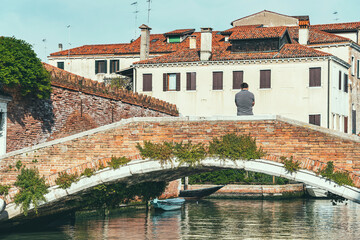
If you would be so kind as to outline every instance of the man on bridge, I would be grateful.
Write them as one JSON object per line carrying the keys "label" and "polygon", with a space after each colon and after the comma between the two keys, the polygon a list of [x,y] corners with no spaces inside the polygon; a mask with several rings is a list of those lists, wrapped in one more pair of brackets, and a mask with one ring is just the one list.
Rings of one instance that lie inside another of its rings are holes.
{"label": "man on bridge", "polygon": [[255,103],[254,94],[249,91],[248,90],[248,84],[244,82],[240,85],[241,91],[236,94],[235,97],[235,101],[237,108],[237,114],[238,116],[243,115],[253,115],[253,111],[252,110]]}

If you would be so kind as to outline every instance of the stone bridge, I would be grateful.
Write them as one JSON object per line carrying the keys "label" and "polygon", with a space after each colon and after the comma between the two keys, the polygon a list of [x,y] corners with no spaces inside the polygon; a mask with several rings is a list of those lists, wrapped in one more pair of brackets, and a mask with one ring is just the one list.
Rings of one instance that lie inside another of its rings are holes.
{"label": "stone bridge", "polygon": [[[14,166],[19,160],[28,167],[36,166],[41,174],[45,176],[51,187],[50,192],[46,197],[49,201],[45,205],[51,208],[55,207],[61,210],[59,203],[74,199],[78,195],[98,184],[125,181],[131,183],[136,183],[144,181],[159,180],[171,181],[195,173],[225,168],[237,168],[279,176],[320,187],[356,202],[360,202],[360,179],[359,175],[360,161],[360,137],[349,135],[277,116],[244,116],[242,117],[210,117],[206,118],[198,117],[174,118],[131,118],[74,135],[6,154],[0,160],[0,179],[3,184],[12,184],[16,179],[17,171],[8,167]],[[150,140],[154,142],[190,140],[195,143],[201,142],[207,143],[214,137],[219,137],[227,133],[250,134],[268,154],[262,159],[247,161],[223,161],[211,158],[205,159],[199,167],[191,168],[184,166],[176,168],[170,165],[161,166],[158,162],[140,158],[136,144],[145,140]],[[127,156],[134,160],[117,170],[107,168],[100,171],[90,178],[83,178],[68,189],[64,190],[55,186],[55,181],[60,171],[75,172],[81,172],[86,168],[96,168],[101,164],[106,166],[106,162],[110,160],[112,156]],[[333,161],[336,168],[349,171],[356,187],[342,187],[315,174],[320,169],[324,167],[328,161]],[[291,157],[301,162],[302,170],[292,174],[288,173],[280,162],[280,156]],[[6,210],[0,217],[0,221],[20,217],[20,207],[16,208],[13,204],[9,204]],[[16,191],[14,188],[7,200],[8,204]]]}

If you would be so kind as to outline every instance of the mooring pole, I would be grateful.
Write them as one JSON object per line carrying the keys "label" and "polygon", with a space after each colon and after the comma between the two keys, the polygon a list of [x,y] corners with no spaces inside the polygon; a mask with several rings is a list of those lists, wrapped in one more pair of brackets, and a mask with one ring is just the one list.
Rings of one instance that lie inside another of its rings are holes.
{"label": "mooring pole", "polygon": [[187,190],[188,188],[188,177],[185,177],[184,186],[184,190]]}

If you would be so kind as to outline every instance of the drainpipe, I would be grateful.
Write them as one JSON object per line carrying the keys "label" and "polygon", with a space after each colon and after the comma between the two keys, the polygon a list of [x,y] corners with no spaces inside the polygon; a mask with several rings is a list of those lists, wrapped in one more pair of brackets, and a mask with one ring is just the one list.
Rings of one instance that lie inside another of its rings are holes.
{"label": "drainpipe", "polygon": [[137,83],[136,85],[137,78],[137,74],[136,67],[134,67],[133,70],[133,92],[138,92],[136,91]]}
{"label": "drainpipe", "polygon": [[329,130],[330,126],[330,74],[331,76],[330,71],[330,61],[332,60],[328,59],[328,81],[327,98],[327,127]]}

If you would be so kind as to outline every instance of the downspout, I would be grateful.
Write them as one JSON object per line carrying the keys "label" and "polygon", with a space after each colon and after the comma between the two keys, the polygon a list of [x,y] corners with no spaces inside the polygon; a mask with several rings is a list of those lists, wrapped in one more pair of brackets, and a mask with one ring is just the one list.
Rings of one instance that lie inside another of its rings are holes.
{"label": "downspout", "polygon": [[327,127],[329,130],[330,126],[330,59],[328,59],[328,84],[327,88],[328,86],[327,93]]}
{"label": "downspout", "polygon": [[137,72],[135,66],[133,69],[133,92],[137,92],[136,88],[137,86],[136,82],[137,80]]}

